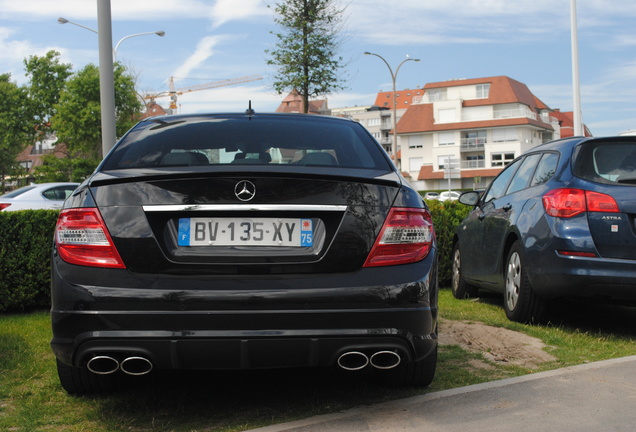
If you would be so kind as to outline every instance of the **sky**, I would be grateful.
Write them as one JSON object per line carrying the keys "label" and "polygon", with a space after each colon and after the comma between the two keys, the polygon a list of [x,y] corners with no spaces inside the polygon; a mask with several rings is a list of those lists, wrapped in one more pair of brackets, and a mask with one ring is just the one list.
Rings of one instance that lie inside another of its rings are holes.
{"label": "sky", "polygon": [[[380,55],[395,69],[408,56],[422,61],[404,63],[397,74],[397,89],[413,89],[433,82],[504,75],[526,84],[531,92],[552,109],[573,110],[570,0],[340,0],[340,6],[345,7],[339,55],[343,57],[345,89],[326,96],[330,108],[373,105],[377,91],[391,91],[391,75],[387,66],[377,57],[362,55],[366,50]],[[174,77],[176,88],[182,88],[258,74],[261,80],[182,94],[178,99],[180,113],[245,111],[250,100],[256,112],[273,112],[285,95],[275,94],[272,84],[277,70],[267,64],[267,50],[274,48],[277,39],[273,33],[282,31],[274,21],[273,7],[278,0],[111,0],[113,45],[128,35],[163,30],[166,36],[146,35],[124,39],[117,51],[117,58],[136,76],[138,93],[157,94],[168,91],[170,77]],[[606,136],[636,129],[636,2],[632,0],[577,0],[578,41],[582,119],[595,136]],[[0,73],[9,73],[17,84],[25,84],[24,59],[53,50],[60,52],[62,62],[72,64],[75,71],[90,63],[99,64],[97,35],[73,24],[58,24],[58,16],[97,30],[97,0],[0,0]],[[166,108],[170,101],[165,97],[156,100]]]}

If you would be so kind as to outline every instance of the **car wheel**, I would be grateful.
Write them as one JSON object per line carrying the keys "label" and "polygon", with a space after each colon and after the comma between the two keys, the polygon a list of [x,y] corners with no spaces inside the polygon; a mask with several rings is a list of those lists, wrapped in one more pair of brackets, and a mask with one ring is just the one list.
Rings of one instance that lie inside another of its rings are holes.
{"label": "car wheel", "polygon": [[464,299],[476,297],[478,293],[478,288],[466,282],[463,275],[461,263],[461,254],[459,246],[459,243],[456,243],[453,249],[452,260],[452,279],[451,288],[453,296],[458,299]]}
{"label": "car wheel", "polygon": [[118,374],[102,375],[98,375],[91,372],[86,368],[81,368],[69,366],[56,359],[59,379],[62,386],[69,394],[77,395],[103,393],[115,390],[117,386],[118,378]]}
{"label": "car wheel", "polygon": [[527,276],[522,248],[519,242],[515,242],[509,252],[505,272],[504,308],[507,316],[510,320],[525,323],[532,323],[539,322],[545,308],[544,303],[534,291]]}
{"label": "car wheel", "polygon": [[437,361],[437,345],[434,350],[425,358],[418,361],[410,362],[402,362],[393,369],[385,370],[376,370],[382,384],[392,387],[403,387],[412,386],[425,387],[431,384],[435,374]]}

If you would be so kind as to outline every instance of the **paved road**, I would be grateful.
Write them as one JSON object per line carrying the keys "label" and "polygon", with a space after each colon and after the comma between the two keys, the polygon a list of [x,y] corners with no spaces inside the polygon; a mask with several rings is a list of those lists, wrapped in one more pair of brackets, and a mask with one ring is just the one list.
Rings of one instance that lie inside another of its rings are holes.
{"label": "paved road", "polygon": [[419,396],[311,418],[252,430],[252,432],[291,432],[424,431],[428,432],[505,431],[636,431],[636,356],[593,363],[427,394]]}

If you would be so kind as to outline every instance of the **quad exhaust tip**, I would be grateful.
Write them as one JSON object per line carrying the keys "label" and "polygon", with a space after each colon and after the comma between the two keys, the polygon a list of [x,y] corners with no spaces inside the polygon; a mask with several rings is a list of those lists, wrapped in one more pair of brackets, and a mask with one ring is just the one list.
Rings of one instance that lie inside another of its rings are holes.
{"label": "quad exhaust tip", "polygon": [[344,353],[338,358],[337,363],[343,370],[353,371],[360,370],[366,367],[370,364],[373,368],[384,370],[395,368],[401,363],[401,357],[396,351],[383,350],[373,353],[370,358],[366,353],[355,351],[349,351]]}
{"label": "quad exhaust tip", "polygon": [[93,373],[100,375],[104,375],[111,374],[117,371],[120,367],[119,363],[115,358],[108,356],[103,355],[99,355],[94,357],[89,360],[87,364],[87,368]]}
{"label": "quad exhaust tip", "polygon": [[122,361],[120,367],[123,372],[129,375],[139,376],[147,374],[151,371],[153,367],[152,363],[148,359],[143,357],[133,356],[134,357],[129,357]]}
{"label": "quad exhaust tip", "polygon": [[100,375],[106,375],[114,373],[120,370],[126,374],[136,376],[148,374],[153,368],[152,362],[145,357],[135,356],[131,356],[124,359],[121,363],[113,357],[105,355],[97,355],[90,359],[87,364],[88,371]]}

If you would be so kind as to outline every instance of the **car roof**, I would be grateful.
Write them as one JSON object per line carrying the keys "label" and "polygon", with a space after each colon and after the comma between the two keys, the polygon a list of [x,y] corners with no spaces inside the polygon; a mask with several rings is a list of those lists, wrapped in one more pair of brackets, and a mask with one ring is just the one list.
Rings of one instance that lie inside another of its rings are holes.
{"label": "car roof", "polygon": [[538,151],[553,150],[563,151],[567,149],[571,149],[576,146],[585,143],[595,141],[595,142],[602,141],[629,141],[633,142],[636,141],[636,136],[607,136],[603,137],[574,137],[564,138],[547,142],[539,145],[523,153],[527,154]]}

